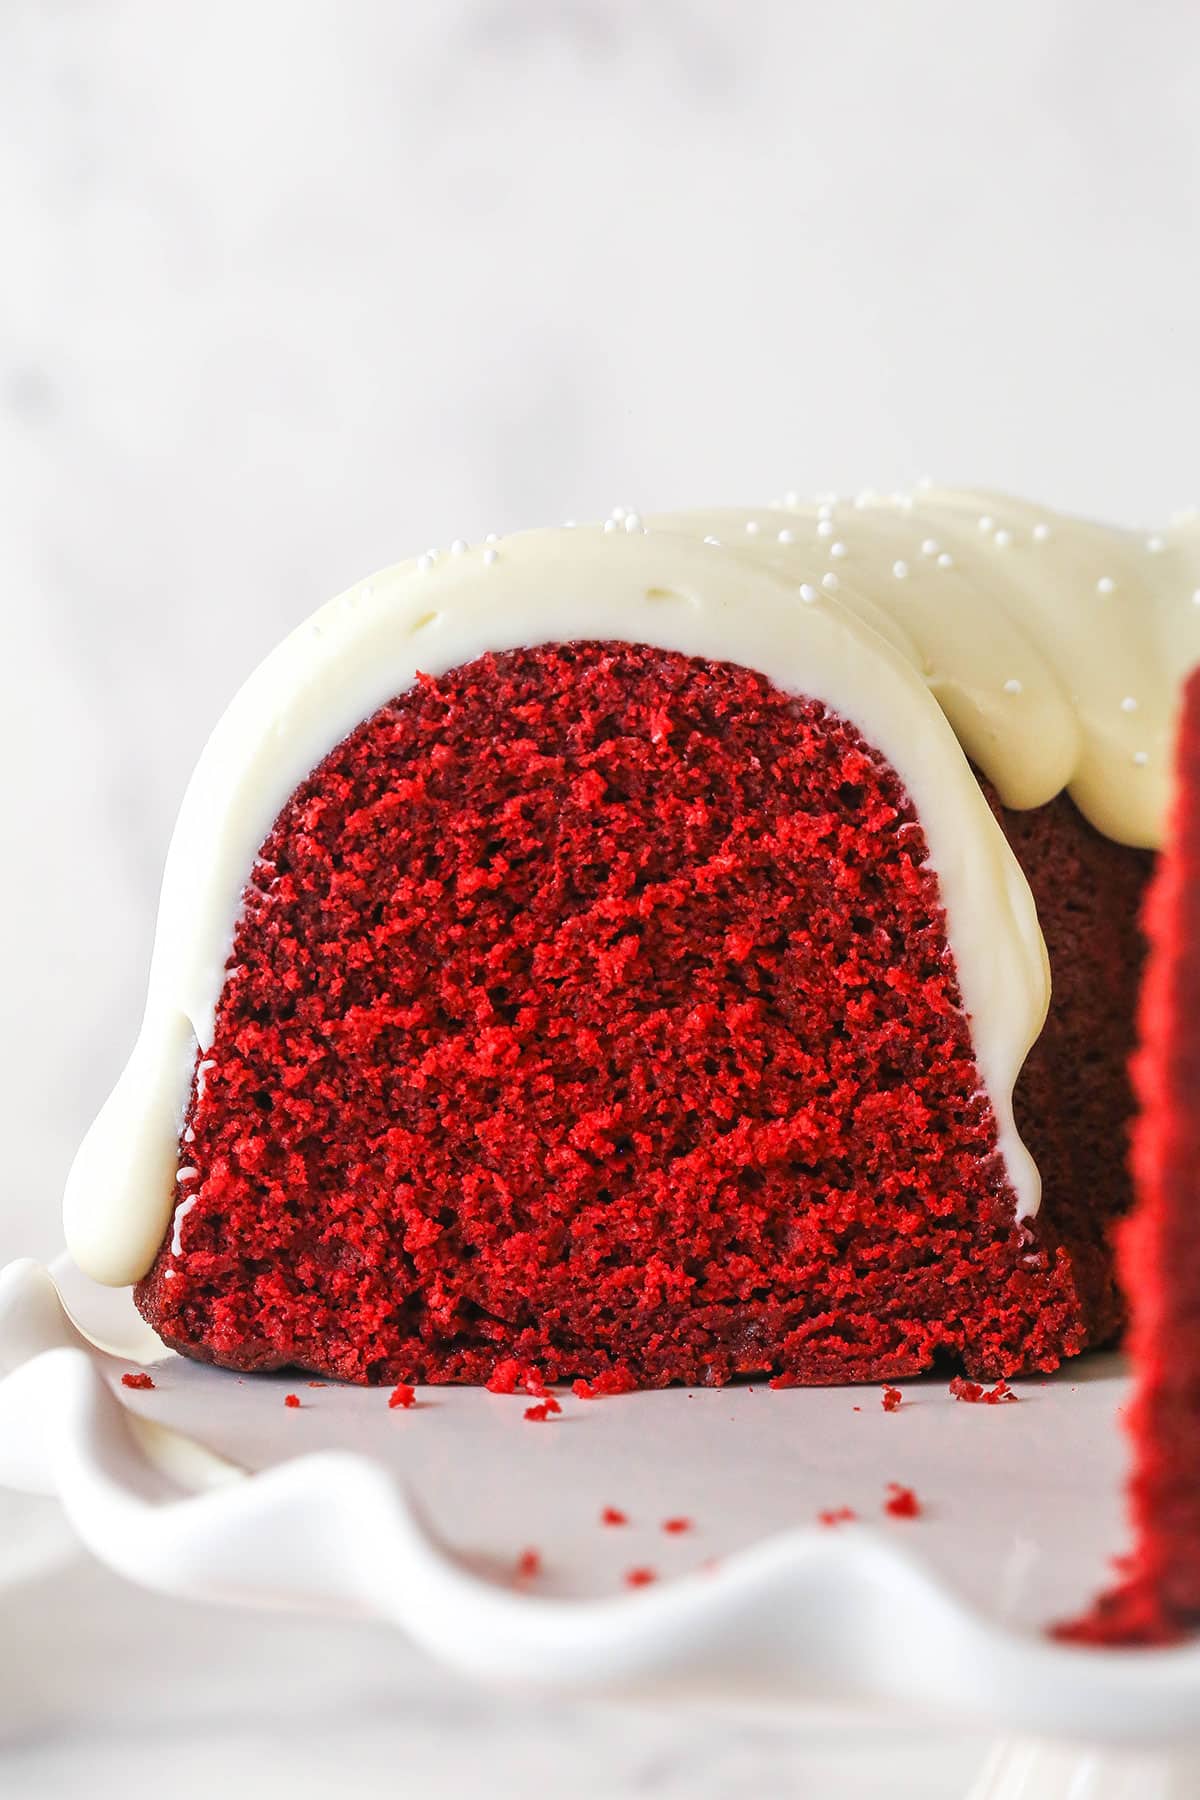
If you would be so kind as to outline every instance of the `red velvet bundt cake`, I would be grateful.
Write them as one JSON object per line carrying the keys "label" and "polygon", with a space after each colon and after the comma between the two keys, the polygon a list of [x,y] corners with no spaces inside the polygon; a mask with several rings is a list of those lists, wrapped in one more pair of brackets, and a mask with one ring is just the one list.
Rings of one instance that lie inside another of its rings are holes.
{"label": "red velvet bundt cake", "polygon": [[753,1372],[796,1383],[898,1378],[945,1360],[981,1377],[1052,1367],[1120,1326],[1109,1231],[1125,1206],[1126,1074],[1139,964],[1136,918],[1163,807],[1167,735],[1181,670],[1200,653],[1189,544],[1102,530],[1005,500],[927,491],[914,499],[608,522],[424,558],[353,590],[285,642],[236,699],[197,766],[168,861],[145,1026],[129,1067],[78,1155],[67,1193],[68,1241],[98,1280],[137,1283],[138,1305],[170,1346],[235,1369],[297,1367],[362,1382],[487,1381],[502,1363],[618,1386],[719,1382]]}
{"label": "red velvet bundt cake", "polygon": [[1150,950],[1140,1009],[1140,1049],[1133,1065],[1139,1110],[1132,1141],[1137,1209],[1121,1234],[1122,1272],[1130,1303],[1135,1392],[1127,1420],[1134,1447],[1132,1498],[1136,1538],[1128,1582],[1105,1605],[1091,1627],[1097,1637],[1163,1636],[1200,1622],[1200,1477],[1196,1451],[1200,1401],[1200,1245],[1196,1228],[1200,1212],[1200,766],[1200,677],[1198,673],[1188,683],[1177,753],[1177,783],[1168,842],[1149,895],[1145,918]]}

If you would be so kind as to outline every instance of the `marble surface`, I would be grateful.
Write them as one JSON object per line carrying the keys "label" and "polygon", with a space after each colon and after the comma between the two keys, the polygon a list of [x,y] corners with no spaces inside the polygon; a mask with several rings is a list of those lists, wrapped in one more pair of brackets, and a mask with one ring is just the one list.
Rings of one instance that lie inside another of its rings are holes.
{"label": "marble surface", "polygon": [[[1196,499],[1200,121],[1194,102],[1200,13],[1180,5],[1133,9],[1114,0],[843,0],[355,0],[6,1],[0,8],[0,764],[5,826],[0,932],[8,951],[0,1003],[0,1258],[56,1249],[58,1198],[71,1150],[118,1068],[139,1015],[159,869],[179,792],[210,721],[241,676],[284,629],[355,576],[426,544],[635,502],[640,508],[937,475],[1002,485],[1117,519],[1147,522]],[[112,1786],[149,1717],[157,1746],[177,1748],[198,1793],[229,1752],[268,1772],[281,1729],[311,1790],[356,1740],[335,1709],[348,1695],[376,1761],[360,1792],[420,1744],[427,1793],[467,1793],[482,1758],[495,1791],[837,1793],[822,1757],[867,1755],[852,1733],[800,1743],[651,1721],[468,1696],[379,1636],[299,1622],[198,1619],[188,1646],[174,1614],[80,1566],[4,1604],[4,1743],[28,1794],[68,1791],[93,1754]],[[56,1651],[74,1620],[91,1655]],[[902,1781],[908,1751],[887,1748],[885,1766]],[[142,1644],[143,1631],[172,1645],[173,1663]]]}

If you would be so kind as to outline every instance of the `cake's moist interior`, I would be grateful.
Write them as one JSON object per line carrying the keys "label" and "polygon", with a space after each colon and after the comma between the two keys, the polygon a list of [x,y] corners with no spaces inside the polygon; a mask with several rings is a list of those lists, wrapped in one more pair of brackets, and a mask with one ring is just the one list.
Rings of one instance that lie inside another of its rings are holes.
{"label": "cake's moist interior", "polygon": [[359,1381],[484,1381],[514,1357],[548,1379],[603,1377],[613,1384],[715,1383],[749,1372],[808,1382],[908,1376],[948,1354],[979,1375],[1053,1364],[1089,1330],[1069,1256],[1051,1233],[1019,1226],[974,1057],[922,828],[895,773],[847,721],[744,668],[639,646],[588,642],[490,654],[402,693],[347,737],[289,799],[262,849],[246,891],[211,1045],[197,1068],[178,1165],[181,1212],[138,1299],[169,1343],[240,1369],[294,1365]]}

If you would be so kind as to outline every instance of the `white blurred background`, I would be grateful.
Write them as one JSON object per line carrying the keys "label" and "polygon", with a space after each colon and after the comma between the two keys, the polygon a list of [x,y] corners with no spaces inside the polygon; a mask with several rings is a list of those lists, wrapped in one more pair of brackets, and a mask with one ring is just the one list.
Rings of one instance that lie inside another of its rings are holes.
{"label": "white blurred background", "polygon": [[[1132,523],[1159,519],[1200,492],[1200,9],[1186,0],[79,0],[0,0],[0,764],[4,803],[0,930],[0,1258],[57,1248],[60,1186],[74,1145],[116,1073],[138,1022],[161,858],[187,772],[216,713],[257,658],[309,609],[372,568],[451,537],[636,506],[765,498],[782,487],[893,486],[921,475],[999,485]],[[762,1776],[704,1787],[704,1794],[768,1792]],[[927,1770],[911,1793],[949,1794]]]}

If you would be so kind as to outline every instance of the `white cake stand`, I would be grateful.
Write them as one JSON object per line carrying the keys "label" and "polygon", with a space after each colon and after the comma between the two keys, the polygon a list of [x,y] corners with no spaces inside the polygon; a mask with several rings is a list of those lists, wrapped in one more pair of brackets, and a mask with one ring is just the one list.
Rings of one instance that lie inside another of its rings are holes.
{"label": "white cake stand", "polygon": [[[450,1664],[490,1681],[786,1710],[833,1705],[995,1730],[1001,1741],[971,1800],[1162,1800],[1200,1793],[1200,1646],[1120,1653],[1062,1646],[1045,1635],[1049,1622],[1078,1614],[1101,1585],[1122,1539],[1119,1411],[1126,1385],[1117,1358],[1091,1358],[1049,1380],[1018,1383],[1019,1405],[957,1404],[942,1380],[907,1384],[901,1409],[885,1413],[878,1388],[676,1390],[587,1403],[562,1395],[563,1414],[541,1423],[524,1418],[531,1400],[466,1389],[423,1389],[413,1410],[388,1409],[386,1393],[208,1370],[165,1353],[122,1294],[95,1288],[64,1260],[51,1272],[27,1261],[0,1272],[0,1487],[59,1496],[73,1529],[97,1557],[132,1580],[162,1591],[242,1605],[350,1612],[389,1619]],[[922,1515],[894,1519],[883,1508],[892,1480],[915,1490]],[[128,1391],[119,1376],[148,1364],[154,1390]],[[820,1525],[820,1512],[847,1506],[858,1522]],[[521,1573],[524,1552],[537,1552],[537,1573]],[[618,1509],[626,1523],[603,1524],[604,1508]]]}

